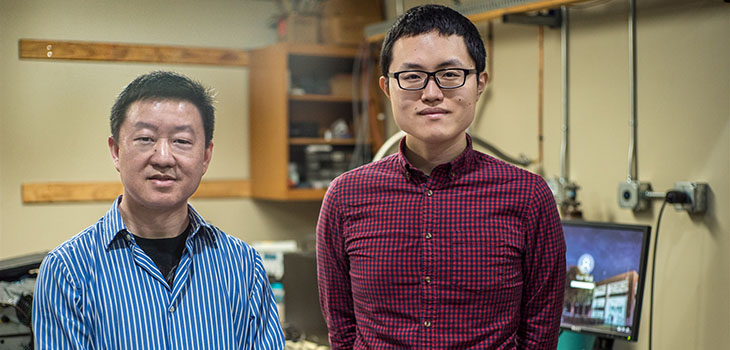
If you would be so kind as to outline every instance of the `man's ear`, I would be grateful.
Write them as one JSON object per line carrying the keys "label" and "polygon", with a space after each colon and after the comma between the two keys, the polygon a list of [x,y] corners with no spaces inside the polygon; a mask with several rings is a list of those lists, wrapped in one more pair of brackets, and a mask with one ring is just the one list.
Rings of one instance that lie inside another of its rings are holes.
{"label": "man's ear", "polygon": [[388,98],[390,98],[389,89],[389,80],[387,77],[383,76],[382,75],[379,79],[379,85],[381,89],[385,94]]}
{"label": "man's ear", "polygon": [[488,74],[485,70],[478,75],[478,83],[477,88],[478,96],[480,96],[484,90],[488,81]]}
{"label": "man's ear", "polygon": [[212,158],[213,146],[213,141],[211,140],[209,144],[206,148],[204,152],[203,167],[203,173],[204,175],[207,171],[208,167]]}
{"label": "man's ear", "polygon": [[120,172],[119,161],[119,147],[113,136],[108,137],[108,144],[113,161],[116,170]]}

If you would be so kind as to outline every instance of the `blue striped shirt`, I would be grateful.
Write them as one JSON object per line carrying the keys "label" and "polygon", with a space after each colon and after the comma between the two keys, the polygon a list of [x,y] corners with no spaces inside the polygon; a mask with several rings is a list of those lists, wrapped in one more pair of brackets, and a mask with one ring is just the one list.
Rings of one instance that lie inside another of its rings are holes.
{"label": "blue striped shirt", "polygon": [[170,287],[155,264],[144,252],[127,230],[119,211],[117,199],[105,216],[95,224],[70,239],[49,253],[42,263],[34,291],[33,322],[36,349],[283,349],[284,339],[273,295],[260,257],[249,245],[209,224],[189,205],[189,214],[192,230],[175,274],[174,285]]}

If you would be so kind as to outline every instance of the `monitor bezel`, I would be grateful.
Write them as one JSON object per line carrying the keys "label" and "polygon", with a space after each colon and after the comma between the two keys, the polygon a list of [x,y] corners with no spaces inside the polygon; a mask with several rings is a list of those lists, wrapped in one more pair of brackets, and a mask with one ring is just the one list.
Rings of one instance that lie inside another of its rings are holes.
{"label": "monitor bezel", "polygon": [[[588,227],[601,229],[628,230],[641,232],[642,236],[642,243],[639,267],[639,277],[636,295],[636,310],[634,310],[634,319],[630,334],[624,336],[606,332],[597,331],[593,329],[574,326],[562,323],[562,305],[561,308],[561,320],[560,329],[582,334],[588,334],[604,338],[619,339],[632,342],[638,341],[640,324],[644,298],[644,289],[647,282],[646,268],[647,268],[650,256],[649,251],[651,232],[651,226],[638,224],[630,224],[606,222],[577,220],[561,220],[562,226],[567,226]],[[569,264],[566,260],[566,272]],[[566,241],[566,255],[567,253],[567,239]]]}

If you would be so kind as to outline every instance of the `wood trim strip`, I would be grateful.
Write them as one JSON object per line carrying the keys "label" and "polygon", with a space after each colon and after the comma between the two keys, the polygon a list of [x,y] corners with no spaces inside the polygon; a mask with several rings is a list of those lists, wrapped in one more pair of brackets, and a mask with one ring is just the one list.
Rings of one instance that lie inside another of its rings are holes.
{"label": "wood trim strip", "polygon": [[245,50],[172,46],[135,44],[48,40],[19,39],[19,58],[23,59],[80,60],[154,63],[175,64],[186,64],[247,67],[249,60],[249,52]]}
{"label": "wood trim strip", "polygon": [[[21,189],[23,203],[87,202],[111,201],[123,192],[123,185],[118,182],[88,182],[84,183],[40,183],[22,184]],[[192,198],[249,198],[251,193],[249,180],[243,179],[241,180],[216,180],[202,181]]]}

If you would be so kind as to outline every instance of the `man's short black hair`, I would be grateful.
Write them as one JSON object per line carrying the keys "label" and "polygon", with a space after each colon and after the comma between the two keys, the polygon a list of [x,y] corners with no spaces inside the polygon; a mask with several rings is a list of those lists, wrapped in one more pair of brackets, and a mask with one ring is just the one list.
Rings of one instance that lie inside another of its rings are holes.
{"label": "man's short black hair", "polygon": [[386,34],[381,51],[381,71],[383,76],[387,76],[392,60],[392,51],[393,45],[400,37],[411,37],[435,31],[439,34],[444,36],[457,35],[463,38],[470,56],[474,60],[477,72],[481,73],[485,68],[486,53],[482,39],[475,25],[467,18],[453,9],[439,5],[422,5],[410,9],[398,18]]}
{"label": "man's short black hair", "polygon": [[166,71],[155,71],[140,76],[130,83],[118,96],[111,110],[110,120],[112,136],[114,140],[118,141],[120,127],[126,118],[128,109],[134,102],[155,99],[183,100],[191,103],[196,106],[202,118],[205,137],[205,146],[208,147],[213,137],[215,115],[214,117],[213,97],[210,90],[206,89],[202,84],[180,74]]}

